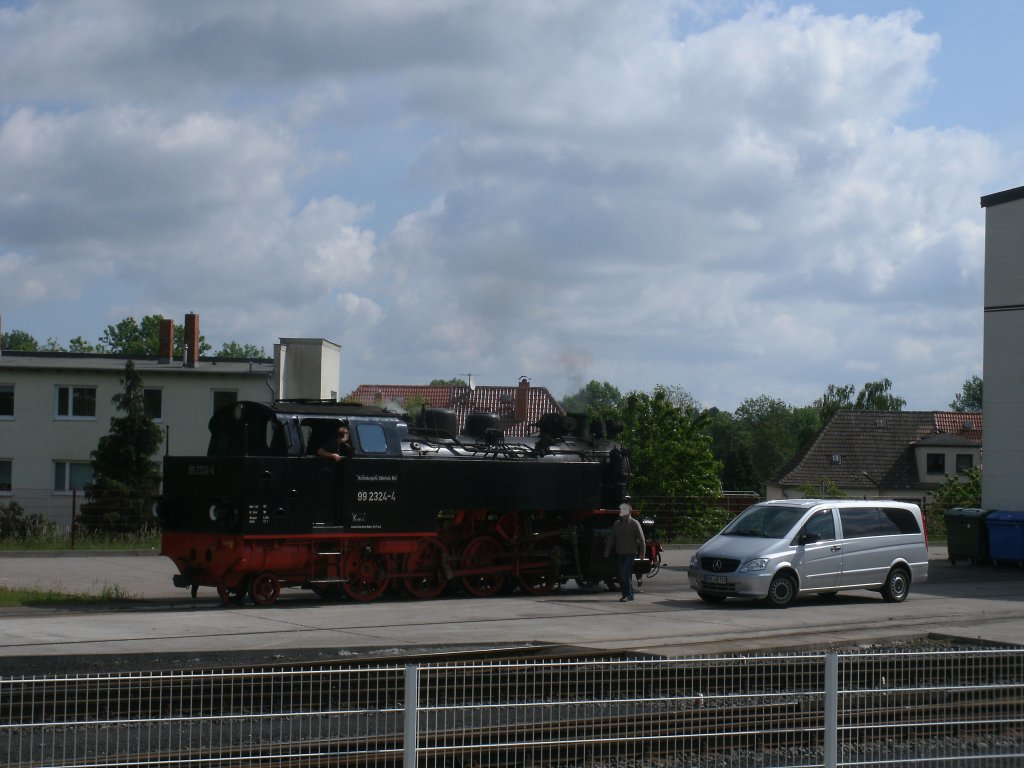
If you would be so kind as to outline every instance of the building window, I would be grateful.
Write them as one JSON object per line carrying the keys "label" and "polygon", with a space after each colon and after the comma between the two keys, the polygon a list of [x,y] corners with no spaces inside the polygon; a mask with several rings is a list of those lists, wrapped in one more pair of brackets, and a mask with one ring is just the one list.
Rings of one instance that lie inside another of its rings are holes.
{"label": "building window", "polygon": [[14,414],[14,385],[8,384],[0,384],[0,418],[13,418]]}
{"label": "building window", "polygon": [[154,421],[158,422],[162,421],[162,389],[152,388],[144,388],[143,393],[145,415]]}
{"label": "building window", "polygon": [[973,454],[958,454],[956,456],[956,470],[957,474],[962,474],[973,467]]}
{"label": "building window", "polygon": [[0,494],[9,494],[12,489],[12,461],[7,459],[0,459]]}
{"label": "building window", "polygon": [[96,417],[96,387],[58,386],[56,396],[56,414],[58,418],[75,419],[73,418],[92,419]]}
{"label": "building window", "polygon": [[945,454],[939,453],[928,453],[926,456],[926,471],[928,475],[945,475]]}
{"label": "building window", "polygon": [[220,408],[237,402],[237,390],[214,390],[212,394],[212,404],[213,412],[217,412]]}
{"label": "building window", "polygon": [[53,491],[60,492],[81,491],[94,478],[91,463],[85,462],[54,461],[54,480]]}

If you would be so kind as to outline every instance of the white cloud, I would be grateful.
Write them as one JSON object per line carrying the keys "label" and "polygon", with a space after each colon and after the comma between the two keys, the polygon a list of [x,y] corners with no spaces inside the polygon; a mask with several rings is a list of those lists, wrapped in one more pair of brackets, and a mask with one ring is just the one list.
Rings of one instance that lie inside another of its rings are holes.
{"label": "white cloud", "polygon": [[[931,93],[938,36],[920,33],[921,15],[913,11],[848,17],[762,4],[740,13],[714,3],[544,2],[317,3],[294,6],[255,2],[143,5],[110,1],[100,4],[34,4],[0,12],[0,249],[0,277],[19,286],[19,318],[42,323],[54,296],[86,295],[72,331],[47,324],[34,335],[68,337],[117,319],[86,314],[200,311],[207,338],[271,345],[278,336],[323,336],[343,344],[343,390],[366,380],[412,383],[472,370],[482,383],[512,383],[523,374],[561,395],[597,377],[627,389],[679,383],[705,404],[729,408],[762,392],[800,405],[853,375],[888,376],[914,407],[943,406],[960,387],[963,370],[978,369],[983,226],[976,200],[1022,163],[988,136],[958,127],[909,128],[901,119]],[[59,295],[57,275],[73,275],[77,287]]]}

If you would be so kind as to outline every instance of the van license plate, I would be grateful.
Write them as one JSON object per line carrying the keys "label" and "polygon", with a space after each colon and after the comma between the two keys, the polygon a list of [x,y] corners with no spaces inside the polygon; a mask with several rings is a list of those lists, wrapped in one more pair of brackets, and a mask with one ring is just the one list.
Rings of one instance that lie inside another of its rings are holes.
{"label": "van license plate", "polygon": [[707,584],[727,584],[727,577],[720,575],[709,575],[704,577],[704,582]]}

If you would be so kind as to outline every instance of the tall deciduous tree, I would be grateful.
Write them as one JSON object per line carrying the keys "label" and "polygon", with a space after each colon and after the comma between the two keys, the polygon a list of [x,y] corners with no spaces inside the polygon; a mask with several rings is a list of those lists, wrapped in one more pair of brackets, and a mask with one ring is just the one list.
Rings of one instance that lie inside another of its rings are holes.
{"label": "tall deciduous tree", "polygon": [[981,412],[983,409],[983,381],[981,377],[975,375],[964,382],[962,391],[955,396],[953,402],[950,403],[950,407],[953,411],[960,412]]}
{"label": "tall deciduous tree", "polygon": [[887,378],[874,382],[867,382],[858,394],[853,408],[860,410],[868,410],[898,412],[906,405],[906,400],[891,393],[892,381]]}
{"label": "tall deciduous tree", "polygon": [[840,385],[829,384],[823,396],[814,401],[813,406],[818,410],[820,423],[824,425],[840,410],[853,408],[854,385]]}
{"label": "tall deciduous tree", "polygon": [[253,344],[241,344],[232,340],[231,342],[225,342],[215,356],[223,358],[264,359],[266,355],[264,348]]}
{"label": "tall deciduous tree", "polygon": [[633,474],[631,485],[633,494],[639,496],[717,496],[721,489],[719,477],[721,465],[710,452],[710,438],[702,433],[703,419],[696,410],[677,407],[672,401],[671,393],[664,387],[658,386],[653,393],[632,392],[624,397],[621,413],[624,429],[619,439],[629,452]]}
{"label": "tall deciduous tree", "polygon": [[91,500],[83,506],[83,525],[88,528],[114,530],[138,529],[149,520],[150,497],[156,493],[160,480],[160,464],[152,458],[162,443],[162,431],[146,414],[143,383],[132,361],[127,360],[122,378],[123,390],[111,399],[120,415],[112,417],[108,434],[100,438],[96,449],[92,454],[93,481],[86,490]]}
{"label": "tall deciduous tree", "polygon": [[[108,325],[100,338],[100,344],[114,353],[133,355],[159,355],[159,332],[162,315],[147,315],[137,322],[134,317],[124,318],[115,325]],[[174,354],[180,357],[184,355],[185,338],[183,325],[176,325],[174,331]],[[206,355],[213,347],[205,341],[205,336],[199,335],[199,355]]]}
{"label": "tall deciduous tree", "polygon": [[592,380],[575,393],[563,398],[562,405],[565,410],[570,413],[586,413],[593,416],[604,417],[617,413],[623,404],[623,397],[619,389],[610,383]]}
{"label": "tall deciduous tree", "polygon": [[15,329],[8,333],[3,333],[0,337],[0,349],[8,351],[39,351],[39,343],[32,335],[24,331]]}

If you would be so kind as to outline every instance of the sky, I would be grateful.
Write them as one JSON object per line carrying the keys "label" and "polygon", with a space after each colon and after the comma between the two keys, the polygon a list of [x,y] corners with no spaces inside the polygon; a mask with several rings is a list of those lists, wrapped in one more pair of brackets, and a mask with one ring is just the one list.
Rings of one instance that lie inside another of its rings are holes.
{"label": "sky", "polygon": [[98,340],[106,326],[128,316],[200,314],[201,332],[216,350],[227,340],[271,348],[282,337],[324,338],[341,345],[341,391],[363,384],[418,384],[471,374],[478,385],[514,385],[523,375],[560,398],[597,379],[625,391],[681,386],[703,406],[730,410],[762,394],[796,406],[811,404],[830,386],[889,379],[910,410],[945,409],[982,365],[985,194],[1024,185],[1024,107],[1015,87],[1024,4],[1011,0],[777,3],[688,0],[358,0],[163,2],[0,2],[0,315],[3,331],[25,330],[41,341]]}

